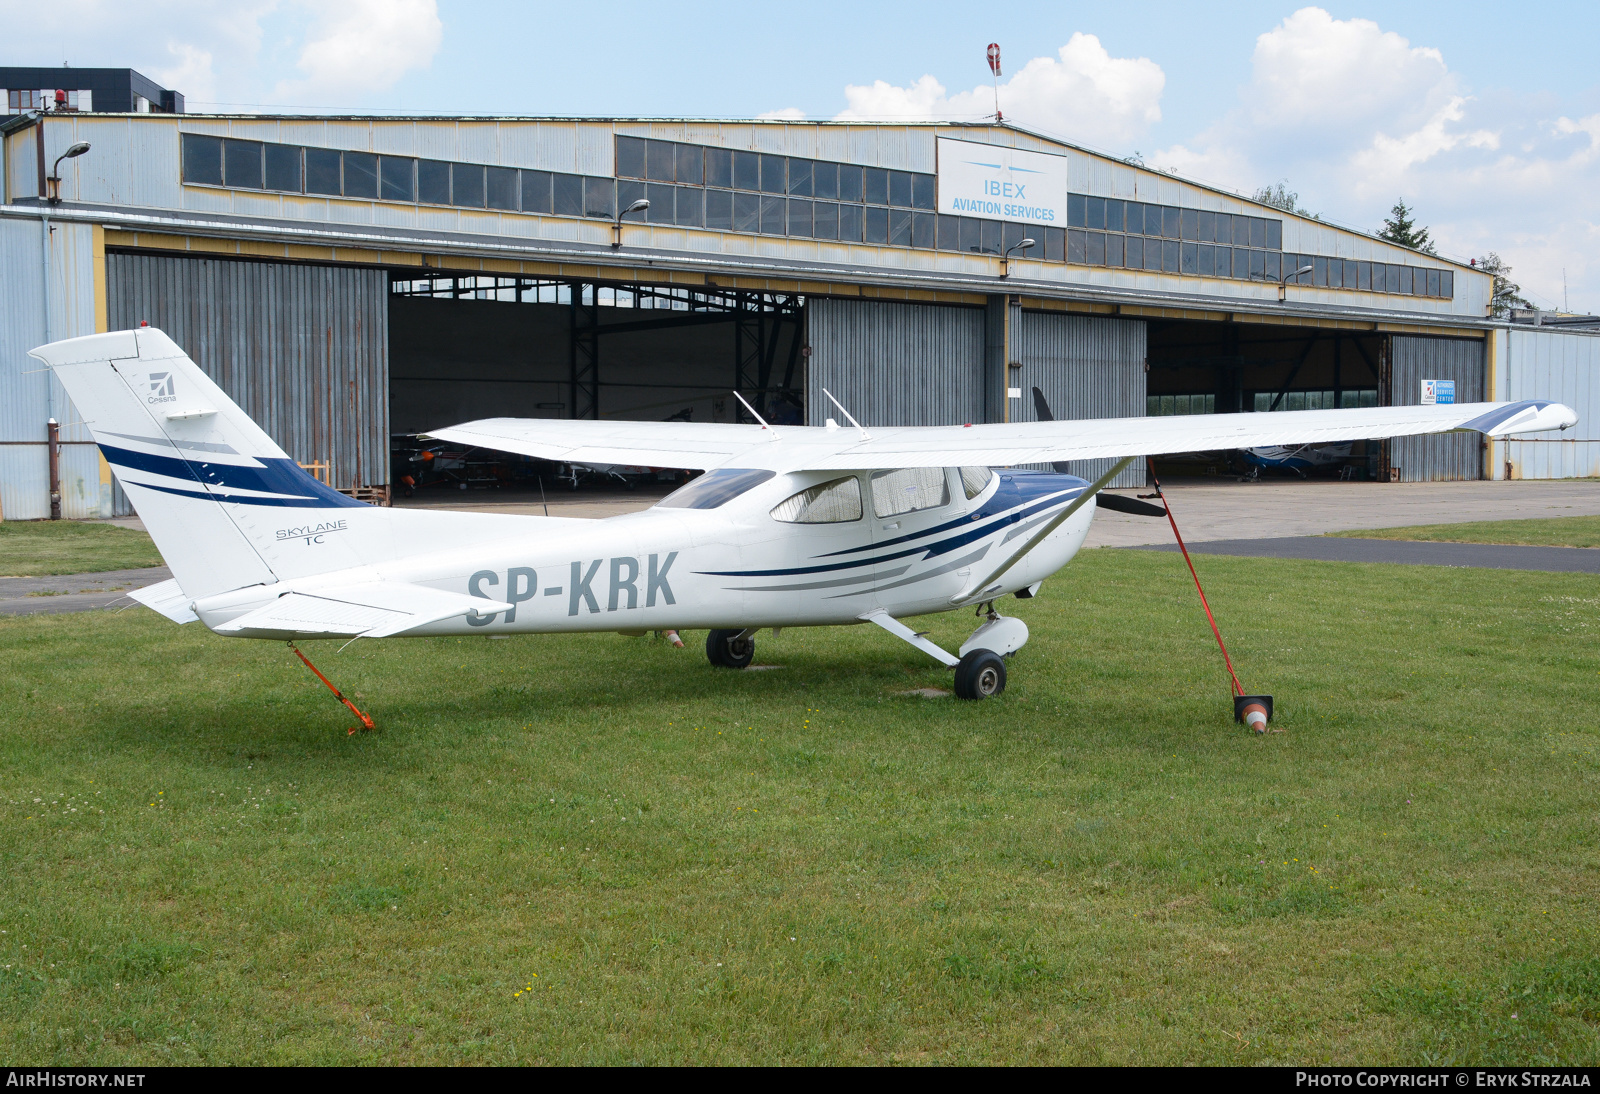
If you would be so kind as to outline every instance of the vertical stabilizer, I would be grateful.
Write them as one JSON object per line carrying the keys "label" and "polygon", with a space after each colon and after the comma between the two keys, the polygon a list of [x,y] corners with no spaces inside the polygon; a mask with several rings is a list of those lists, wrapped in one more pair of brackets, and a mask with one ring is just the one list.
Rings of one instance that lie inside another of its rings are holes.
{"label": "vertical stabilizer", "polygon": [[[272,562],[275,525],[313,523],[371,508],[336,492],[305,473],[160,330],[145,328],[55,342],[31,352],[54,370],[119,479],[186,597],[197,598],[279,579]],[[349,559],[329,557],[318,570],[351,564]]]}

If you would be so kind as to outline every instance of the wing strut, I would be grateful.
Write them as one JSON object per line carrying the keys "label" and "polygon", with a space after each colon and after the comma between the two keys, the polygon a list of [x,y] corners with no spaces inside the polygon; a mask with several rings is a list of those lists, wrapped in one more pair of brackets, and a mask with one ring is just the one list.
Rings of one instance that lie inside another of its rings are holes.
{"label": "wing strut", "polygon": [[951,602],[957,604],[982,598],[985,592],[1002,576],[1076,511],[1089,501],[1132,461],[1135,457],[1129,456],[1121,459],[1109,470],[1077,496],[1064,510],[1049,521],[1033,536],[1004,562],[981,581],[953,597]]}

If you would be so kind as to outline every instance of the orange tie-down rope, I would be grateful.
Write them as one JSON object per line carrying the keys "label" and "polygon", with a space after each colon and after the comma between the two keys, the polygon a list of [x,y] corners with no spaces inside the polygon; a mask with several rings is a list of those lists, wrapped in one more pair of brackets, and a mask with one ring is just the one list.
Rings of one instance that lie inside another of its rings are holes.
{"label": "orange tie-down rope", "polygon": [[372,719],[357,707],[315,667],[295,645],[291,640],[287,645],[305,665],[312,671],[343,705],[349,709],[360,721],[362,725],[350,728],[347,735],[353,735],[363,729],[371,731],[376,728]]}
{"label": "orange tie-down rope", "polygon": [[1195,584],[1204,611],[1223,656],[1231,684],[1236,720],[1247,724],[1258,732],[1265,732],[1266,723],[1272,718],[1272,698],[1268,696],[1248,696],[1240,683],[1189,553],[1178,529],[1168,500],[1164,494],[1154,470],[1153,460],[1146,458],[1155,492],[1154,496],[1162,501],[1168,520]]}

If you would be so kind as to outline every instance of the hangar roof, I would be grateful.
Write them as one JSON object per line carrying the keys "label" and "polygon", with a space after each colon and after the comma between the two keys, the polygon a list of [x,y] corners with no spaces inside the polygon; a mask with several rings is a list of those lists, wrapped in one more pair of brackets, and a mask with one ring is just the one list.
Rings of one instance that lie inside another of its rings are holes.
{"label": "hangar roof", "polygon": [[[94,151],[64,167],[62,214],[89,216],[115,227],[282,240],[340,237],[371,248],[554,257],[603,265],[654,263],[689,269],[900,283],[1149,303],[1188,301],[1359,316],[1416,316],[1476,326],[1485,317],[1493,279],[1473,268],[1008,124],[627,118],[166,115],[96,113],[45,117],[42,133],[48,160],[76,140],[90,140]],[[4,125],[6,204],[15,214],[39,202],[38,134],[26,118]],[[651,208],[626,217],[615,248],[615,214],[642,197]],[[1028,183],[1021,204],[1000,193],[1002,178]],[[990,201],[971,187],[997,187]]]}

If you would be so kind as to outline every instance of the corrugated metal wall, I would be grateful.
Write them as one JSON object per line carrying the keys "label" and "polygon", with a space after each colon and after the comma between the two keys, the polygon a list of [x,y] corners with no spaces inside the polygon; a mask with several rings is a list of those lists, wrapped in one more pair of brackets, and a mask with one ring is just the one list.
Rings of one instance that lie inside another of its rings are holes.
{"label": "corrugated metal wall", "polygon": [[1550,479],[1555,478],[1600,477],[1600,333],[1563,332],[1540,328],[1496,332],[1500,340],[1494,388],[1496,400],[1548,399],[1563,402],[1578,412],[1578,425],[1558,434],[1537,435],[1525,440],[1496,441],[1491,470],[1494,478]]}
{"label": "corrugated metal wall", "polygon": [[[1012,358],[1022,364],[1019,380],[1023,398],[1011,402],[1012,421],[1037,421],[1031,387],[1039,386],[1057,419],[1143,417],[1146,409],[1146,325],[1143,321],[1091,318],[1051,312],[1021,312],[1012,336]],[[1113,481],[1114,486],[1135,487],[1146,485],[1145,463],[1141,457]],[[1112,460],[1074,461],[1072,473],[1093,480],[1110,468]]]}
{"label": "corrugated metal wall", "polygon": [[[1456,381],[1456,402],[1482,401],[1485,397],[1485,343],[1465,340],[1396,335],[1392,339],[1392,406],[1415,406],[1421,401],[1421,381],[1430,378]],[[1406,482],[1474,480],[1482,477],[1483,455],[1481,437],[1475,433],[1453,433],[1397,438],[1389,442],[1389,466],[1399,469],[1399,479]]]}
{"label": "corrugated metal wall", "polygon": [[107,255],[110,327],[124,330],[145,321],[165,331],[291,456],[304,464],[322,460],[331,466],[330,484],[341,489],[388,483],[388,278],[383,270],[137,254]]}
{"label": "corrugated metal wall", "polygon": [[[63,516],[72,520],[113,516],[115,500],[108,471],[60,384],[27,350],[48,342],[95,332],[93,226],[50,221],[48,263],[44,251],[45,225],[41,219],[0,219],[0,442],[0,507],[5,519],[44,519],[50,515],[48,459],[46,420],[53,416],[62,424],[60,467]],[[47,268],[49,311],[47,323],[45,304]]]}
{"label": "corrugated metal wall", "polygon": [[829,416],[846,423],[821,391],[826,387],[863,425],[944,425],[983,421],[984,309],[977,307],[927,305],[812,297],[806,302],[807,342],[811,349],[807,374],[807,424],[820,425]]}

